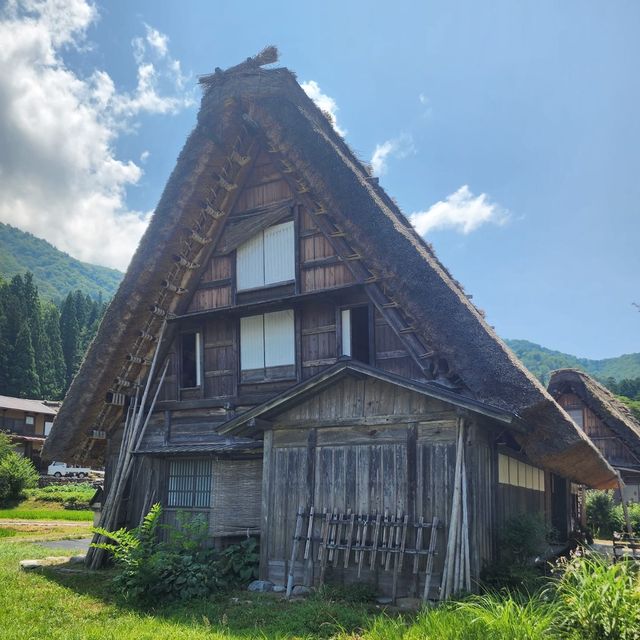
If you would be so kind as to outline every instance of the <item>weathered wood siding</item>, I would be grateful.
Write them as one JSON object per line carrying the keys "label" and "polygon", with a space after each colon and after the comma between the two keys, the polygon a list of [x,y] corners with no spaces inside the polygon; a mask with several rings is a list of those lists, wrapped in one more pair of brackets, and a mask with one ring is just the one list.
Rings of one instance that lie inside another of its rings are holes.
{"label": "weathered wood siding", "polygon": [[[297,508],[313,505],[317,513],[335,509],[344,513],[349,509],[356,514],[407,514],[412,521],[437,517],[445,524],[438,534],[433,583],[434,592],[440,581],[451,506],[456,450],[456,414],[451,406],[376,380],[347,377],[276,418],[265,449],[265,495],[263,499],[263,576],[281,584],[288,573]],[[475,437],[477,447],[469,462],[471,537],[470,541],[475,575],[492,554],[491,537],[493,510],[491,487],[493,472],[491,452],[480,431]],[[393,575],[377,567],[363,570],[361,581],[374,583],[381,592],[389,592]],[[424,570],[415,579],[410,562],[405,564],[400,582],[403,594],[419,593],[423,584]],[[350,582],[357,579],[357,569],[352,564],[345,570],[340,562],[338,567],[328,566],[326,581]],[[318,581],[318,564],[298,561],[294,567],[297,583]],[[315,535],[320,536],[320,522],[316,522]],[[475,532],[478,526],[490,530]]]}
{"label": "weathered wood siding", "polygon": [[167,488],[166,483],[170,459],[151,456],[137,456],[130,483],[136,489],[130,493],[130,497],[123,507],[127,524],[131,526],[137,526],[153,504],[160,501],[164,508],[164,523],[177,526],[182,519],[201,515],[209,524],[209,532],[212,538],[234,537],[259,534],[262,487],[262,458],[242,459],[214,459],[212,464],[211,495],[209,508],[171,508],[167,506]]}

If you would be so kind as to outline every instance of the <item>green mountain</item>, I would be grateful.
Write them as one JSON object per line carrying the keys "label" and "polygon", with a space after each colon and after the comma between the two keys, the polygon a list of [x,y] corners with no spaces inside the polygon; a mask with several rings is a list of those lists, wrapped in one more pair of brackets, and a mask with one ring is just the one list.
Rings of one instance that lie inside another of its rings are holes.
{"label": "green mountain", "polygon": [[113,296],[124,274],[116,270],[82,262],[57,249],[46,241],[9,225],[0,223],[0,276],[7,280],[17,274],[23,274],[28,271],[34,273],[34,280],[42,298],[53,300],[62,299],[71,291],[79,289],[96,299],[101,295],[106,301]]}
{"label": "green mountain", "polygon": [[548,349],[537,344],[524,340],[504,340],[530,371],[546,384],[549,378],[549,373],[553,370],[561,368],[577,368],[603,381],[612,378],[617,380],[640,378],[640,353],[626,354],[618,357],[595,360],[583,358]]}

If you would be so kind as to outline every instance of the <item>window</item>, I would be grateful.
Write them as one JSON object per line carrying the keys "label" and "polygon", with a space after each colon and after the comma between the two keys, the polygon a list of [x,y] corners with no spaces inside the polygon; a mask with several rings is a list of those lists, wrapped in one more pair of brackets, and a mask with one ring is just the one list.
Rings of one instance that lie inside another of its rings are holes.
{"label": "window", "polygon": [[369,342],[370,338],[369,329],[369,308],[365,306],[348,309],[343,309],[341,313],[342,337],[342,355],[350,356],[354,359],[366,363],[370,363],[370,353]]}
{"label": "window", "polygon": [[240,319],[240,355],[242,376],[243,380],[290,377],[295,374],[295,345],[294,314],[293,310],[285,310],[276,312],[246,317]]}
{"label": "window", "polygon": [[544,492],[545,488],[544,475],[544,471],[533,466],[506,455],[498,454],[498,469],[499,483]]}
{"label": "window", "polygon": [[287,282],[295,279],[295,251],[294,222],[290,221],[267,228],[240,246],[237,251],[237,287],[239,291],[262,287],[274,284]]}
{"label": "window", "polygon": [[32,416],[26,416],[25,419],[25,424],[28,426],[33,426],[34,424],[34,417]]}
{"label": "window", "polygon": [[567,409],[568,413],[572,419],[580,428],[584,429],[584,417],[582,408],[576,408],[572,409]]}
{"label": "window", "polygon": [[201,365],[202,353],[201,336],[200,332],[189,332],[181,335],[181,388],[188,388],[199,387],[201,384]]}
{"label": "window", "polygon": [[211,507],[212,461],[201,459],[187,459],[170,461],[169,467],[167,507],[207,508]]}
{"label": "window", "polygon": [[53,422],[49,421],[46,421],[44,425],[44,435],[46,438],[49,434],[52,428]]}

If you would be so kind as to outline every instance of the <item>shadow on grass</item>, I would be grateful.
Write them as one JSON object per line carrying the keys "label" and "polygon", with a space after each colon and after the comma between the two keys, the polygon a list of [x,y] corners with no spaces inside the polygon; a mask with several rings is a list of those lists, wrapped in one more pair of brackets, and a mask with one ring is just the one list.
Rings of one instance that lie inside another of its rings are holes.
{"label": "shadow on grass", "polygon": [[258,594],[241,591],[220,592],[207,599],[197,599],[186,602],[170,602],[154,608],[141,608],[126,602],[115,592],[112,582],[115,572],[109,569],[90,571],[79,568],[75,565],[59,565],[42,570],[42,575],[51,581],[78,594],[90,596],[120,611],[153,617],[191,628],[227,634],[229,638],[261,638],[265,640],[280,640],[291,637],[300,638],[330,638],[340,632],[348,633],[367,627],[375,614],[379,614],[380,610],[369,605],[348,603],[323,599],[318,596],[312,596],[306,599],[287,601],[276,594]]}

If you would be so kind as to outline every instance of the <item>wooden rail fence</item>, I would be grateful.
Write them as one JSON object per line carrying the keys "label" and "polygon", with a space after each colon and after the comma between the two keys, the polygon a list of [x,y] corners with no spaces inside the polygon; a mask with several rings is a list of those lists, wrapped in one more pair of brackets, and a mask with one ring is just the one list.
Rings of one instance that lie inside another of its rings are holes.
{"label": "wooden rail fence", "polygon": [[[382,514],[356,514],[349,510],[340,514],[337,510],[317,512],[313,506],[308,509],[298,508],[287,582],[287,598],[291,595],[294,584],[294,565],[298,560],[319,562],[319,584],[324,584],[327,566],[348,568],[357,566],[357,577],[361,576],[363,566],[373,571],[378,565],[383,571],[392,572],[392,600],[396,599],[398,578],[405,561],[412,562],[412,571],[415,576],[420,572],[421,558],[426,558],[424,565],[425,581],[422,599],[426,603],[430,589],[438,531],[443,526],[436,516],[429,522],[422,518],[412,522],[407,515],[399,513],[393,515],[387,510]],[[320,536],[314,536],[314,529],[320,526]],[[317,547],[317,558],[314,553],[314,542]]]}

